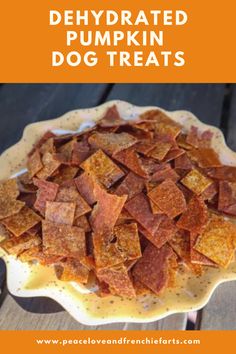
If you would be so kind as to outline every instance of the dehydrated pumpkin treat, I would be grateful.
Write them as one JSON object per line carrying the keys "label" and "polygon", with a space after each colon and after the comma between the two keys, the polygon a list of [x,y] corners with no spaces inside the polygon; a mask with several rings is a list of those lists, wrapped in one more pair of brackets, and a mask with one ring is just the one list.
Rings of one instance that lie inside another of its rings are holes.
{"label": "dehydrated pumpkin treat", "polygon": [[232,261],[236,246],[236,227],[232,220],[236,215],[236,167],[223,165],[220,158],[211,145],[212,133],[208,131],[201,131],[193,126],[188,131],[159,110],[148,111],[132,120],[127,120],[120,116],[116,106],[111,106],[95,126],[83,132],[59,136],[47,131],[29,152],[26,166],[28,171],[21,176],[0,183],[0,247],[7,253],[23,262],[32,262],[55,268],[55,274],[61,282],[76,282],[88,287],[93,280],[97,296],[118,296],[131,298],[150,294],[158,296],[168,288],[178,286],[177,270],[188,273],[188,277],[201,276],[209,267],[227,268]]}
{"label": "dehydrated pumpkin treat", "polygon": [[99,280],[104,282],[108,284],[110,293],[116,295],[128,297],[135,297],[136,295],[134,287],[130,276],[125,266],[121,264],[120,266],[113,267],[105,269],[100,270],[97,272],[97,276]]}
{"label": "dehydrated pumpkin treat", "polygon": [[15,179],[11,179],[0,184],[0,220],[13,215],[17,213],[21,210],[25,203],[18,200],[17,199],[17,198],[20,193],[18,189],[17,183]]}
{"label": "dehydrated pumpkin treat", "polygon": [[75,219],[91,211],[91,209],[87,202],[84,200],[78,191],[73,181],[72,182],[72,183],[68,185],[63,185],[59,187],[56,197],[55,201],[63,203],[75,203],[75,208],[74,217]]}
{"label": "dehydrated pumpkin treat", "polygon": [[205,226],[208,219],[208,214],[207,207],[202,198],[197,196],[193,196],[191,200],[189,202],[187,209],[181,216],[177,223],[178,227],[189,231],[195,233],[199,233],[201,232],[203,227]]}
{"label": "dehydrated pumpkin treat", "polygon": [[38,172],[36,176],[40,179],[46,179],[51,176],[52,176],[54,172],[58,169],[61,163],[60,162],[56,157],[56,156],[50,153],[51,152],[47,152],[42,156],[42,160],[43,168]]}
{"label": "dehydrated pumpkin treat", "polygon": [[114,154],[113,155],[114,159],[116,160],[125,166],[130,170],[139,176],[145,178],[147,178],[147,175],[143,167],[140,159],[137,152],[136,153],[135,148],[131,147],[131,148],[126,149]]}
{"label": "dehydrated pumpkin treat", "polygon": [[54,201],[56,197],[58,190],[59,186],[57,184],[47,181],[34,178],[33,182],[38,188],[36,192],[36,200],[33,207],[43,215],[45,214],[46,202],[49,201]]}
{"label": "dehydrated pumpkin treat", "polygon": [[205,191],[213,182],[210,178],[207,177],[202,173],[196,169],[192,169],[181,181],[181,183],[191,190],[193,192],[198,195],[199,195]]}
{"label": "dehydrated pumpkin treat", "polygon": [[93,177],[94,177],[102,184],[106,187],[108,188],[110,187],[122,177],[124,176],[124,172],[101,150],[98,150],[86,160],[81,164],[81,168],[86,172]]}
{"label": "dehydrated pumpkin treat", "polygon": [[94,148],[101,149],[109,155],[111,155],[119,152],[120,151],[128,148],[135,144],[136,144],[137,140],[135,137],[129,134],[124,132],[119,134],[113,133],[104,133],[94,132],[88,139],[89,144]]}
{"label": "dehydrated pumpkin treat", "polygon": [[229,264],[232,259],[234,252],[235,248],[236,232],[236,226],[229,222],[225,220],[221,217],[216,216],[212,216],[208,224],[203,232],[199,236],[195,244],[194,249],[210,259],[220,266],[226,268]]}
{"label": "dehydrated pumpkin treat", "polygon": [[32,236],[26,233],[21,236],[17,238],[12,237],[3,241],[0,246],[8,253],[14,255],[20,255],[23,251],[34,248],[36,246],[40,245],[42,241],[41,240],[41,239],[38,235]]}
{"label": "dehydrated pumpkin treat", "polygon": [[61,224],[67,224],[72,226],[74,222],[75,215],[76,203],[74,202],[69,202],[71,203],[65,202],[47,202],[46,205],[45,219],[54,222]]}
{"label": "dehydrated pumpkin treat", "polygon": [[142,283],[145,285],[155,293],[158,294],[164,290],[168,283],[170,276],[171,267],[170,260],[172,257],[176,258],[174,251],[167,244],[158,249],[150,243],[145,250],[141,259],[135,264],[133,272],[134,276]]}
{"label": "dehydrated pumpkin treat", "polygon": [[12,233],[17,237],[21,235],[30,229],[41,221],[41,217],[37,214],[31,209],[25,206],[18,212],[18,213],[11,216],[2,220],[2,224]]}
{"label": "dehydrated pumpkin treat", "polygon": [[85,247],[85,235],[84,230],[77,227],[64,224],[61,224],[49,221],[43,221],[42,225],[43,245],[44,249],[44,253],[48,254],[74,258],[80,259],[80,258],[84,257],[86,252]]}
{"label": "dehydrated pumpkin treat", "polygon": [[55,266],[55,270],[58,278],[62,281],[73,281],[85,284],[87,283],[89,274],[89,270],[82,264],[81,264],[79,260],[72,258],[66,258],[66,260],[60,262]]}
{"label": "dehydrated pumpkin treat", "polygon": [[168,215],[170,218],[174,218],[179,215],[183,213],[186,209],[186,201],[182,192],[172,180],[168,179],[167,179],[160,184],[149,192],[148,196],[152,201],[154,203],[162,210],[164,214]]}
{"label": "dehydrated pumpkin treat", "polygon": [[111,232],[113,229],[124,205],[128,196],[118,196],[114,194],[110,194],[101,187],[95,184],[94,190],[94,194],[97,202],[92,211],[89,221],[93,231],[96,233],[104,233]]}

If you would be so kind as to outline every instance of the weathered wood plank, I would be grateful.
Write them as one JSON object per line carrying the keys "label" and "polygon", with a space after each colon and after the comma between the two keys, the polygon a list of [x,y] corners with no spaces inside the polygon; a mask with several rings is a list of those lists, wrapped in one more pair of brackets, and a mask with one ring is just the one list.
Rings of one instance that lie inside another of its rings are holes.
{"label": "weathered wood plank", "polygon": [[220,120],[224,94],[225,90],[225,85],[217,84],[162,84],[158,85],[154,84],[116,84],[113,88],[107,98],[107,100],[112,99],[119,99],[128,101],[134,104],[143,106],[148,105],[156,105],[168,110],[189,110],[198,116],[199,119],[206,123],[218,126],[220,125]]}
{"label": "weathered wood plank", "polygon": [[[213,329],[218,330],[236,330],[236,296],[235,298],[236,290],[236,281],[226,283],[219,286],[215,291],[211,299],[202,311],[200,315],[200,319],[199,328],[203,330],[209,330]],[[230,105],[228,115],[224,116],[227,121],[222,122],[224,127],[226,128],[226,140],[229,147],[236,151],[236,85],[232,85],[232,91]]]}

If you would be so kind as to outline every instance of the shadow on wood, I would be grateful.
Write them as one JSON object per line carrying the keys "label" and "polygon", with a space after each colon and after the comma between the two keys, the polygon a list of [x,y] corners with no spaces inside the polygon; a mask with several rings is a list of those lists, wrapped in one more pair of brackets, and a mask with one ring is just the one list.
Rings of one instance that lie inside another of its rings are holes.
{"label": "shadow on wood", "polygon": [[43,314],[54,313],[65,311],[62,306],[61,307],[58,303],[51,299],[43,297],[27,298],[23,298],[12,296],[16,303],[27,312]]}

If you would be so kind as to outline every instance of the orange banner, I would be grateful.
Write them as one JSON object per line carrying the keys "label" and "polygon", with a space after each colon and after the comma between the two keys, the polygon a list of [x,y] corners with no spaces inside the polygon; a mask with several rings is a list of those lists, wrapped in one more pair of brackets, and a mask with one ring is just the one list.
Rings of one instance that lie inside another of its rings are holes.
{"label": "orange banner", "polygon": [[1,42],[0,69],[0,81],[5,82],[236,82],[236,51],[234,43],[236,1],[232,0],[226,0],[222,2],[210,0],[205,2],[184,0],[180,1],[167,0],[163,1],[149,0],[137,0],[128,2],[124,0],[97,1],[91,0],[82,1],[66,0],[42,0],[38,2],[28,0],[14,1],[1,2],[0,20]]}
{"label": "orange banner", "polygon": [[131,352],[146,353],[174,353],[178,354],[215,353],[221,353],[227,351],[228,354],[234,352],[235,331],[144,331],[0,331],[1,350],[10,353],[26,353],[37,354],[42,353],[46,354],[73,353],[79,353],[94,354],[106,353],[112,350],[112,353],[130,354]]}

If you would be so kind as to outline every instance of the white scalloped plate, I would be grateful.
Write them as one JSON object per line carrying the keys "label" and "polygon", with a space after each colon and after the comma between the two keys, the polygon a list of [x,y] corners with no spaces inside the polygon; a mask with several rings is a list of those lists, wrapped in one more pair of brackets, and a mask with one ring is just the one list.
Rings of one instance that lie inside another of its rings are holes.
{"label": "white scalloped plate", "polygon": [[[186,312],[196,310],[204,306],[209,300],[214,290],[220,283],[236,279],[236,262],[231,263],[227,270],[210,268],[201,276],[197,277],[187,272],[177,274],[177,287],[167,290],[159,297],[153,295],[141,296],[132,300],[111,296],[100,298],[90,289],[71,283],[62,282],[56,279],[52,268],[36,265],[30,265],[17,261],[14,257],[4,254],[2,250],[0,256],[5,260],[7,268],[7,282],[9,291],[15,296],[28,297],[45,296],[53,299],[63,306],[77,321],[86,325],[94,325],[118,322],[149,322],[157,320],[174,313]],[[24,168],[27,154],[36,140],[48,130],[52,130],[58,133],[65,133],[65,131],[80,131],[94,124],[102,116],[109,106],[116,104],[121,115],[127,119],[132,119],[144,112],[151,109],[159,109],[165,112],[169,117],[183,125],[187,132],[192,125],[197,126],[200,131],[209,130],[213,131],[213,146],[218,153],[222,162],[229,165],[236,165],[236,154],[227,147],[222,134],[219,129],[202,123],[191,113],[187,111],[168,112],[156,107],[138,107],[123,101],[111,101],[94,108],[71,111],[56,119],[30,124],[25,128],[22,139],[18,143],[7,150],[0,157],[0,180],[8,178]]]}

